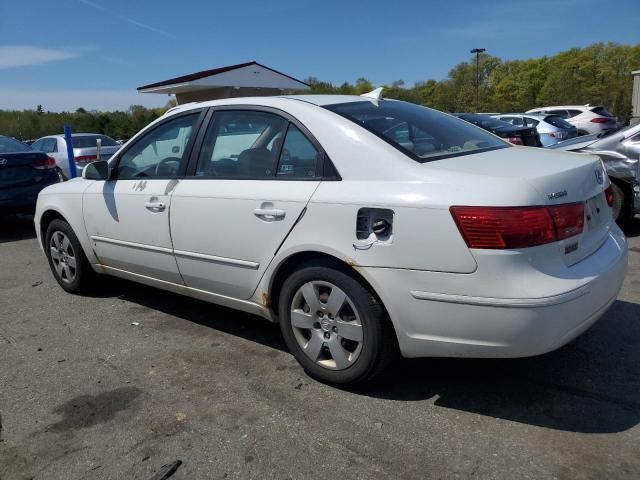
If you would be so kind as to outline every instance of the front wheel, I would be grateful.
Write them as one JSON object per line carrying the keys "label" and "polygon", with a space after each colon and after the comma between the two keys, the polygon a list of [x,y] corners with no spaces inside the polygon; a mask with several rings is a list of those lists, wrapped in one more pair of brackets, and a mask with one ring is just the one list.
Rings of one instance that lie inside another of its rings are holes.
{"label": "front wheel", "polygon": [[288,348],[309,375],[325,383],[340,385],[362,383],[371,379],[383,370],[393,358],[396,350],[396,339],[386,312],[373,292],[350,272],[333,266],[315,265],[305,267],[291,275],[283,285],[279,301],[279,310],[281,330]]}
{"label": "front wheel", "polygon": [[92,285],[95,273],[88,261],[74,232],[68,223],[60,219],[55,219],[48,225],[45,238],[45,250],[53,275],[61,287],[66,291],[72,293],[78,293],[87,289]]}

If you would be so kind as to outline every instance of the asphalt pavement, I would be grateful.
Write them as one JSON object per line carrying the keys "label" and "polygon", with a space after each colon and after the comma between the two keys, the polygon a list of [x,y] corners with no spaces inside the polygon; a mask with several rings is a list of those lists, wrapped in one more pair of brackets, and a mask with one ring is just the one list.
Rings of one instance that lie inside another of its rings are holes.
{"label": "asphalt pavement", "polygon": [[445,479],[553,479],[640,478],[640,221],[630,229],[630,268],[618,301],[594,327],[563,349],[540,357],[512,360],[434,359],[400,360],[378,381],[362,390],[339,390],[309,379],[286,350],[277,326],[257,317],[117,279],[104,279],[90,296],[67,295],[58,287],[35,240],[30,216],[0,222],[0,479],[150,479],[167,463],[183,461],[171,479]]}

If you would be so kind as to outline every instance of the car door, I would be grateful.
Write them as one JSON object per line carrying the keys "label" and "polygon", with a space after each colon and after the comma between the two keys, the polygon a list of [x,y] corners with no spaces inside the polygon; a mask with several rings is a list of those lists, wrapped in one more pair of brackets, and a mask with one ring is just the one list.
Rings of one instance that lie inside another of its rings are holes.
{"label": "car door", "polygon": [[192,155],[187,178],[181,181],[172,194],[171,231],[177,264],[185,282],[190,287],[240,299],[247,299],[252,295],[261,277],[277,250],[303,213],[308,201],[320,182],[324,156],[321,148],[304,128],[289,118],[268,110],[244,109],[216,109],[206,130],[201,132],[198,153]]}
{"label": "car door", "polygon": [[151,128],[113,160],[110,180],[93,182],[83,194],[83,213],[87,232],[100,263],[105,266],[173,283],[183,284],[174,258],[169,225],[169,214],[171,206],[171,193],[178,183],[178,175],[183,173],[194,138],[194,134],[201,119],[202,110],[173,116]]}

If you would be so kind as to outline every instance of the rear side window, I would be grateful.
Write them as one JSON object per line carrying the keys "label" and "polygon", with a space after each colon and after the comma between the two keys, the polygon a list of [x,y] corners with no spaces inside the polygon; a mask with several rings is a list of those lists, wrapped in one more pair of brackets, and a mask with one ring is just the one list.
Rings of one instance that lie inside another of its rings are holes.
{"label": "rear side window", "polygon": [[195,176],[207,178],[262,178],[275,176],[275,171],[279,154],[282,146],[282,138],[287,122],[284,118],[271,113],[256,111],[240,110],[238,111],[220,111],[215,113],[206,133],[198,158]]}
{"label": "rear side window", "polygon": [[[563,118],[570,118],[574,117],[583,113],[581,110],[571,109],[567,111],[568,115],[569,116],[561,115],[559,115]],[[553,112],[548,112],[551,113],[555,113]]]}
{"label": "rear side window", "polygon": [[318,162],[319,152],[307,137],[294,125],[290,123],[285,137],[279,159],[277,174],[278,177],[293,179],[306,179],[316,177],[316,170]]}
{"label": "rear side window", "polygon": [[544,121],[558,128],[567,129],[573,128],[573,126],[562,118],[558,116],[548,116],[544,118]]}
{"label": "rear side window", "polygon": [[539,123],[539,121],[538,120],[526,117],[524,119],[523,117],[524,124],[525,126],[530,127],[536,127]]}
{"label": "rear side window", "polygon": [[612,117],[614,116],[603,107],[596,107],[591,109],[592,112],[598,115],[606,117]]}
{"label": "rear side window", "polygon": [[[569,110],[569,111],[561,109],[555,109],[551,110],[548,110],[544,112],[546,113],[564,118],[568,118],[576,115],[576,113],[572,114],[571,112],[576,112],[575,110]],[[577,111],[577,114],[581,112]]]}

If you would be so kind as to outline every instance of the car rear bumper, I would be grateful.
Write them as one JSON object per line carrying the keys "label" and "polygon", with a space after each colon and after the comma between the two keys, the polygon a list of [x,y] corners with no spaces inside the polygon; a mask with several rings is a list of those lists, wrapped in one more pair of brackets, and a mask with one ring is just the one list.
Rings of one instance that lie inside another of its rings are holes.
{"label": "car rear bumper", "polygon": [[[595,253],[573,266],[564,268],[567,272],[550,274],[536,271],[536,282],[546,282],[545,295],[539,296],[534,293],[543,291],[540,285],[531,284],[531,296],[510,296],[511,276],[527,276],[527,272],[494,271],[482,276],[477,272],[473,274],[448,274],[410,270],[370,268],[360,268],[361,273],[370,281],[381,297],[394,324],[402,354],[406,357],[440,356],[447,357],[524,357],[546,353],[566,344],[595,323],[616,299],[625,276],[627,263],[627,248],[625,236],[614,226],[603,245]],[[495,295],[475,295],[473,283],[488,281],[488,277],[493,277]],[[548,285],[553,285],[553,291],[549,291]]]}
{"label": "car rear bumper", "polygon": [[58,177],[54,170],[49,170],[43,177],[42,182],[26,186],[10,188],[4,188],[0,189],[0,211],[7,212],[17,211],[15,212],[34,211],[38,195],[41,190],[50,185],[58,182]]}

